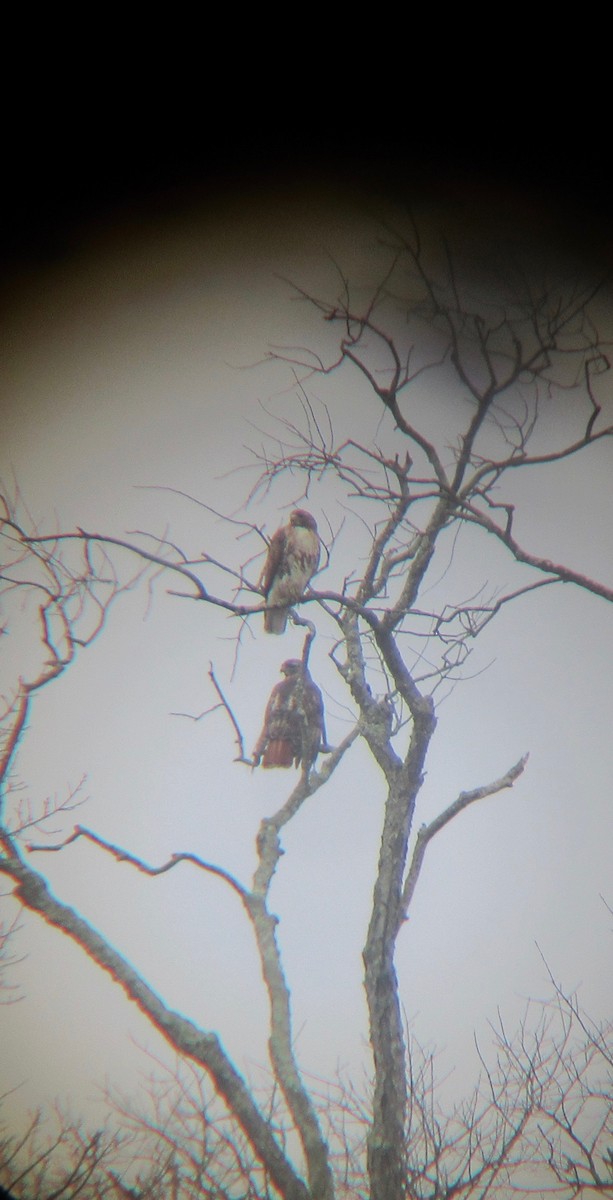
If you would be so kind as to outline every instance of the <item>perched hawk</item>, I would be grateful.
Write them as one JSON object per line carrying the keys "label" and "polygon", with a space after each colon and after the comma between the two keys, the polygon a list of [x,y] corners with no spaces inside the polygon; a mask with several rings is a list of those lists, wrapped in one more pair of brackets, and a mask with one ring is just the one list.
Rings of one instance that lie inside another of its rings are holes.
{"label": "perched hawk", "polygon": [[303,766],[307,769],[312,765],[320,751],[328,750],[325,727],[323,702],[321,694],[300,660],[290,659],[283,663],[280,669],[285,678],[273,688],[266,709],[263,728],[253,753],[254,766],[259,765],[261,760],[263,768]]}
{"label": "perched hawk", "polygon": [[266,561],[260,579],[260,586],[264,592],[267,606],[275,606],[267,609],[264,614],[264,626],[267,633],[281,634],[285,631],[288,609],[300,600],[307,585],[318,567],[320,554],[320,544],[316,522],[312,515],[304,510],[296,509],[290,513],[289,523],[276,531],[270,542]]}

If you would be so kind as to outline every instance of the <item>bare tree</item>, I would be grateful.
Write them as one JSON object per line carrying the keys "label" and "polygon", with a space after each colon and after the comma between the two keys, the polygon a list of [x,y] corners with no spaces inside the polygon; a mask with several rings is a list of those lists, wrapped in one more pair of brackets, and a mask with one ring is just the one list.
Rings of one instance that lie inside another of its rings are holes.
{"label": "bare tree", "polygon": [[[512,1161],[531,1108],[509,1114],[495,1085],[488,1102],[491,1141],[471,1142],[478,1110],[470,1106],[452,1135],[418,1104],[420,1163],[412,1153],[416,1088],[407,1053],[394,956],[430,843],[468,807],[513,786],[526,767],[526,754],[480,786],[457,793],[411,841],[415,809],[436,724],[436,700],[458,679],[478,637],[505,607],[537,590],[569,583],[606,601],[613,601],[613,587],[529,548],[518,535],[515,506],[504,490],[516,476],[585,452],[613,434],[601,418],[601,380],[610,365],[592,313],[598,288],[536,283],[517,271],[486,285],[450,254],[438,263],[415,235],[388,235],[388,268],[366,299],[340,274],[340,293],[330,300],[296,292],[324,321],[320,348],[274,348],[269,355],[292,373],[302,417],[284,420],[273,450],[257,452],[259,479],[251,494],[270,492],[280,477],[296,477],[300,500],[321,480],[330,477],[362,534],[359,564],[332,589],[320,588],[316,577],[303,597],[304,615],[291,618],[305,627],[304,666],[323,626],[336,632],[331,656],[354,717],[347,734],[316,770],[307,762],[278,812],[260,822],[256,869],[249,884],[194,853],[172,853],[157,866],[81,824],[54,844],[23,843],[37,817],[11,805],[11,773],[35,693],[58,677],[100,633],[111,603],[136,577],[120,582],[118,563],[123,557],[174,581],[172,594],[224,609],[242,622],[261,623],[262,597],[253,568],[192,554],[162,539],[135,535],[119,538],[81,529],[48,533],[30,529],[6,501],[2,527],[9,551],[2,577],[5,598],[38,620],[38,665],[18,682],[6,701],[0,778],[4,792],[1,870],[21,904],[70,937],[119,984],[179,1054],[206,1071],[264,1174],[262,1187],[292,1200],[331,1200],[340,1188],[313,1090],[297,1063],[290,997],[269,896],[286,826],[329,780],[358,737],[365,742],[379,770],[385,797],[378,866],[363,954],[373,1067],[372,1105],[366,1121],[366,1193],[377,1200],[430,1195],[485,1195]],[[183,862],[218,878],[238,897],[252,929],[269,1001],[271,1067],[288,1126],[299,1136],[306,1178],[286,1136],[241,1076],[216,1034],[171,1011],[137,972],[83,917],[53,896],[43,874],[31,864],[34,851],[63,851],[80,838],[148,876],[174,870]],[[500,545],[517,574],[513,586],[490,594],[478,578],[469,597],[458,600],[433,584],[469,533]],[[335,433],[333,409],[319,409],[307,391],[314,380],[331,376],[367,391],[381,415],[380,437],[370,445]],[[426,386],[452,398],[452,425],[440,436],[420,405]],[[575,431],[562,443],[540,413],[545,403],[571,399]],[[241,762],[247,762],[239,720],[212,674],[219,698],[234,726]],[[259,550],[266,542],[262,531],[244,521]],[[330,574],[340,529],[330,527]],[[445,1163],[456,1154],[453,1186]],[[559,1156],[552,1134],[551,1170]]]}
{"label": "bare tree", "polygon": [[[510,1037],[500,1016],[492,1028],[493,1046],[484,1054],[478,1046],[483,1071],[474,1089],[456,1104],[442,1101],[437,1054],[423,1049],[411,1033],[407,1035],[407,1074],[409,1089],[405,1152],[406,1194],[417,1200],[486,1200],[530,1200],[535,1194],[572,1197],[613,1194],[611,1143],[613,1135],[613,1026],[595,1025],[558,984],[553,1002],[528,1005],[518,1030]],[[6,1182],[16,1200],[80,1196],[82,1200],[194,1200],[198,1197],[229,1200],[238,1195],[260,1200],[271,1194],[262,1165],[236,1120],[210,1091],[206,1074],[194,1063],[179,1057],[173,1066],[149,1055],[152,1069],[138,1096],[107,1088],[108,1119],[105,1128],[91,1133],[59,1108],[46,1121],[38,1111],[19,1135],[0,1130],[0,1182]],[[366,1148],[372,1117],[371,1092],[341,1075],[333,1083],[306,1076],[329,1152],[337,1195],[345,1200],[366,1200],[370,1195]],[[254,1090],[280,1143],[287,1146],[293,1137],[275,1088],[265,1094]]]}
{"label": "bare tree", "polygon": [[[536,1101],[532,1137],[534,1158],[542,1165],[544,1178],[551,1191],[558,1191],[567,1196],[613,1195],[613,1026],[611,1022],[595,1022],[581,1009],[576,995],[567,994],[549,971],[555,994],[541,1027],[539,1052],[529,1055],[526,1036],[516,1040],[516,1045],[510,1048],[502,1026],[498,1032],[498,1040],[521,1073]],[[548,1054],[542,1052],[546,1037]],[[533,1034],[533,1045],[539,1041]]]}
{"label": "bare tree", "polygon": [[44,1118],[40,1110],[32,1115],[23,1129],[16,1133],[5,1130],[0,1123],[0,1195],[9,1195],[16,1200],[25,1197],[44,1197],[48,1200],[72,1200],[78,1196],[91,1200],[123,1198],[126,1193],[117,1189],[110,1171],[111,1164],[116,1165],[120,1156],[123,1139],[107,1131],[86,1132],[82,1122],[73,1120],[67,1113],[57,1109],[51,1117]]}

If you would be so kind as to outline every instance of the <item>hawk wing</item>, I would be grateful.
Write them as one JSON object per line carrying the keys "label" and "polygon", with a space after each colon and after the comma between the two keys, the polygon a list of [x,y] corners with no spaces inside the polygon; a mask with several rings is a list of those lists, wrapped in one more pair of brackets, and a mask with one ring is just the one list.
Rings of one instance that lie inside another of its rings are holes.
{"label": "hawk wing", "polygon": [[286,528],[282,527],[276,531],[269,543],[267,555],[261,575],[259,585],[267,598],[285,556],[286,538]]}
{"label": "hawk wing", "polygon": [[327,747],[327,738],[325,728],[324,706],[321,693],[308,674],[303,681],[302,707],[304,716],[302,735],[302,759],[305,764],[311,765],[315,760],[322,747]]}
{"label": "hawk wing", "polygon": [[[289,574],[290,568],[288,549],[289,534],[291,533],[291,527],[283,527],[278,529],[271,539],[261,578],[261,586],[264,592],[267,603],[274,604],[277,598],[275,594]],[[269,633],[281,634],[285,631],[287,619],[287,607],[277,607],[266,610],[264,614],[264,623],[265,631]]]}

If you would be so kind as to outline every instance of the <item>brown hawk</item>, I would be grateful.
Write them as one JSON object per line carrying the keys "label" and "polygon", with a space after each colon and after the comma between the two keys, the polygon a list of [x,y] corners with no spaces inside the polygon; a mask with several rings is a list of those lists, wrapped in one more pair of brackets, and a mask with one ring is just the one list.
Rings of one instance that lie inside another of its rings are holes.
{"label": "brown hawk", "polygon": [[300,600],[307,585],[318,567],[320,555],[320,544],[316,522],[312,515],[304,510],[296,509],[290,513],[288,524],[277,530],[271,539],[266,560],[260,579],[260,586],[264,593],[268,607],[264,614],[264,626],[267,633],[281,634],[285,631],[288,609]]}
{"label": "brown hawk", "polygon": [[320,692],[300,660],[290,659],[284,662],[280,669],[285,678],[273,688],[267,704],[262,731],[253,752],[254,765],[262,764],[263,768],[301,766],[308,770],[315,760],[319,752],[328,750],[325,727],[323,699]]}

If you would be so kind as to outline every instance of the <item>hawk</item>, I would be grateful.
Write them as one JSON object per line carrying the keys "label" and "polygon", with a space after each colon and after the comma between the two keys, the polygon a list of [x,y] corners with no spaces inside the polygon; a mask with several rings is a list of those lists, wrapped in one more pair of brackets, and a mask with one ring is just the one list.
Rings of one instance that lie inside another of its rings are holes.
{"label": "hawk", "polygon": [[296,509],[290,513],[288,524],[278,529],[271,539],[266,560],[260,579],[260,584],[265,596],[268,607],[264,614],[264,626],[267,633],[282,634],[286,627],[288,609],[300,600],[307,585],[318,567],[320,555],[320,544],[316,522],[312,515],[304,510]]}
{"label": "hawk", "polygon": [[263,728],[253,753],[254,767],[262,763],[263,768],[302,766],[307,770],[312,766],[319,752],[328,750],[325,727],[323,700],[321,694],[300,660],[290,659],[284,662],[280,669],[285,678],[273,688],[267,704]]}

